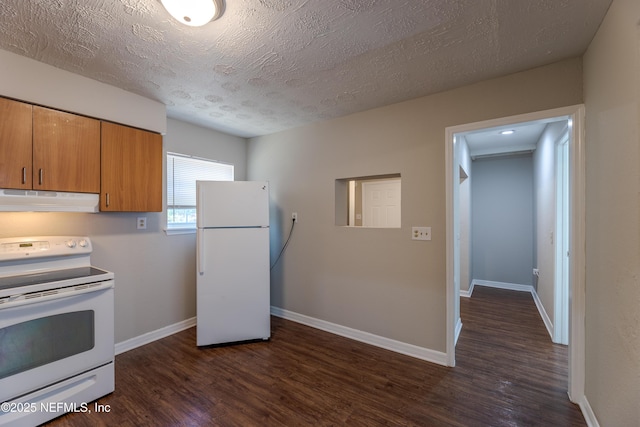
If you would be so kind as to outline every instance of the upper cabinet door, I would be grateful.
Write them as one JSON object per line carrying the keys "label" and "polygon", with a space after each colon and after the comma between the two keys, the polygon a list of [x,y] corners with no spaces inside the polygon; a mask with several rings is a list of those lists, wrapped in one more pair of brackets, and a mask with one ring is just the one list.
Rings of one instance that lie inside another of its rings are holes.
{"label": "upper cabinet door", "polygon": [[98,120],[45,108],[33,106],[33,190],[44,190],[95,193],[100,193],[100,121]]}
{"label": "upper cabinet door", "polygon": [[107,122],[102,122],[102,149],[101,162],[102,186],[100,204],[100,211],[162,212],[162,136],[155,133]]}
{"label": "upper cabinet door", "polygon": [[32,189],[32,105],[0,97],[0,188],[27,189]]}

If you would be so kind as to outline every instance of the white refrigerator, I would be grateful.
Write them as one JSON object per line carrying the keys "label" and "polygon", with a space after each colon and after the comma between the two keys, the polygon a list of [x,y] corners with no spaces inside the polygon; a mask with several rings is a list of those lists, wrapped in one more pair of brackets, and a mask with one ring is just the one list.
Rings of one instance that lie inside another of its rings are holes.
{"label": "white refrigerator", "polygon": [[249,181],[196,181],[197,215],[197,345],[201,346],[261,339],[266,340],[270,338],[270,271],[269,240],[269,188],[267,182]]}

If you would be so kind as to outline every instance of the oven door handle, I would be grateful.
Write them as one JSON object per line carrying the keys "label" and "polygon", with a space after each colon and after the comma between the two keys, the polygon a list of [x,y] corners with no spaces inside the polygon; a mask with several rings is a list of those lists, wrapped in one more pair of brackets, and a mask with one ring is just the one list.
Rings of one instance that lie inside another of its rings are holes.
{"label": "oven door handle", "polygon": [[25,294],[19,294],[13,295],[4,300],[4,302],[0,301],[0,312],[4,309],[50,301],[58,299],[67,298],[100,291],[114,287],[114,280],[112,279],[102,282],[97,285],[77,285],[66,288],[36,292]]}

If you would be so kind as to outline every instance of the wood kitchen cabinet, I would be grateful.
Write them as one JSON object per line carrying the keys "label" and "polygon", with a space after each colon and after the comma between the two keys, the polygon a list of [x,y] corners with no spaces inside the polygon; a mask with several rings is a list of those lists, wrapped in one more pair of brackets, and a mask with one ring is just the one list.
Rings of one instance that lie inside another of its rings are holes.
{"label": "wood kitchen cabinet", "polygon": [[0,98],[0,188],[27,189],[32,189],[32,105],[4,98]]}
{"label": "wood kitchen cabinet", "polygon": [[0,97],[0,188],[25,189],[77,192],[99,193],[100,188],[99,164],[100,160],[100,124],[97,120],[32,105]]}
{"label": "wood kitchen cabinet", "polygon": [[130,127],[102,121],[101,170],[101,184],[100,211],[162,212],[162,135]]}
{"label": "wood kitchen cabinet", "polygon": [[88,193],[100,193],[100,211],[113,211],[162,212],[162,135],[126,126],[77,115],[0,97],[0,188]]}
{"label": "wood kitchen cabinet", "polygon": [[43,190],[94,193],[100,193],[100,121],[90,118],[37,106],[33,106],[33,167],[32,188],[38,190]]}

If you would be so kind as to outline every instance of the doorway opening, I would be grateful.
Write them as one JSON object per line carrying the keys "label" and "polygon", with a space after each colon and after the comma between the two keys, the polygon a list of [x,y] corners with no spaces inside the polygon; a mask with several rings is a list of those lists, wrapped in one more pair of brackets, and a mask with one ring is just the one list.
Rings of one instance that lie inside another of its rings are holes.
{"label": "doorway opening", "polygon": [[[569,347],[569,368],[568,390],[571,401],[580,402],[584,396],[584,326],[580,321],[584,315],[584,139],[583,128],[584,106],[574,106],[451,127],[446,129],[447,267],[447,364],[455,367],[455,343],[461,327],[459,298],[461,294],[461,286],[468,292],[469,283],[461,284],[461,278],[468,277],[469,256],[464,247],[465,241],[463,220],[468,208],[461,198],[461,181],[460,168],[473,180],[471,161],[472,150],[476,157],[497,155],[506,151],[520,155],[537,148],[518,146],[492,148],[485,144],[470,150],[468,140],[471,135],[487,132],[522,130],[527,126],[539,125],[545,128],[564,121],[566,125],[566,144],[551,145],[551,157],[562,156],[566,160],[564,188],[566,204],[560,215],[555,208],[552,215],[554,220],[541,231],[536,229],[538,239],[553,244],[554,239],[564,240],[563,247],[567,247],[565,267],[559,266],[557,257],[551,252],[551,268],[545,268],[546,280],[550,280],[554,285],[545,289],[549,301],[553,301],[547,309],[557,322],[559,304],[565,303],[568,323],[567,340]],[[555,282],[560,276],[552,273],[559,268],[566,273],[568,281],[566,302],[556,290]],[[558,163],[551,165],[552,176],[558,173]],[[558,233],[558,228],[564,224],[566,232]],[[560,189],[553,186],[553,194]],[[531,274],[536,274],[535,265]],[[555,330],[552,337],[556,338]]]}

